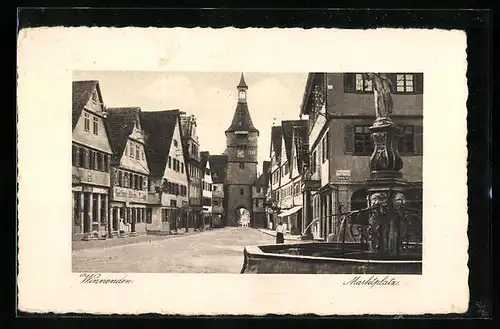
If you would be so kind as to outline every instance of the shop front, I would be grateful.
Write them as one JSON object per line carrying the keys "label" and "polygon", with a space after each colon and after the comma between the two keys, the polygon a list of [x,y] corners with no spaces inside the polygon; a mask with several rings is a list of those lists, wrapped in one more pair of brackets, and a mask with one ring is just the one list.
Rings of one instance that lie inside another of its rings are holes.
{"label": "shop front", "polygon": [[107,188],[86,185],[72,186],[73,216],[73,239],[83,239],[85,240],[101,238],[106,238],[107,234],[108,188]]}
{"label": "shop front", "polygon": [[147,191],[143,190],[136,190],[117,186],[113,186],[111,194],[110,211],[111,232],[113,236],[119,236],[120,225],[120,221],[123,221],[123,226],[126,236],[133,236],[147,231],[147,225],[151,223],[151,210],[148,210],[147,205]]}

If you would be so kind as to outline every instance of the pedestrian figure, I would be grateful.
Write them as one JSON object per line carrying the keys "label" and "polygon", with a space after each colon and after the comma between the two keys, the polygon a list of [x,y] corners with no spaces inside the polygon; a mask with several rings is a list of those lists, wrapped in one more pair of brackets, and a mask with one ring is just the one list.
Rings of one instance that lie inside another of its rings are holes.
{"label": "pedestrian figure", "polygon": [[125,232],[125,227],[124,223],[123,218],[120,218],[119,227],[119,231],[120,235],[123,235]]}
{"label": "pedestrian figure", "polygon": [[281,244],[284,243],[284,228],[282,223],[281,220],[276,228],[276,242],[277,244]]}

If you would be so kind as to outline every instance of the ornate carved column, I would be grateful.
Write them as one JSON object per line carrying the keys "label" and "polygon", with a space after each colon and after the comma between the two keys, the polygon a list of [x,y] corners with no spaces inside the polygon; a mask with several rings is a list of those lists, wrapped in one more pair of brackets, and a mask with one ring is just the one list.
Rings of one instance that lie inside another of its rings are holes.
{"label": "ornate carved column", "polygon": [[403,165],[398,149],[400,130],[390,117],[393,105],[391,94],[391,85],[390,78],[387,74],[371,73],[370,76],[373,82],[375,103],[376,120],[370,128],[374,145],[374,149],[370,159],[370,177],[367,181],[368,190],[367,203],[371,209],[369,221],[368,235],[369,239],[369,250],[385,256],[394,256],[399,255],[401,244],[399,240],[400,223],[401,219],[400,210],[404,203],[404,191],[406,187],[406,183],[400,171]]}

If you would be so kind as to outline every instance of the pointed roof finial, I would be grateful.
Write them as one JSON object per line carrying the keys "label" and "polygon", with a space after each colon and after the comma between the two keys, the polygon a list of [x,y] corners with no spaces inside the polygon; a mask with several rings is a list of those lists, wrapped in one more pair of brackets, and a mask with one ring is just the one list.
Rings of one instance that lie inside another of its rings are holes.
{"label": "pointed roof finial", "polygon": [[243,89],[248,89],[248,87],[246,83],[244,78],[244,74],[242,72],[241,76],[240,81],[237,87],[237,88],[241,89],[245,88]]}

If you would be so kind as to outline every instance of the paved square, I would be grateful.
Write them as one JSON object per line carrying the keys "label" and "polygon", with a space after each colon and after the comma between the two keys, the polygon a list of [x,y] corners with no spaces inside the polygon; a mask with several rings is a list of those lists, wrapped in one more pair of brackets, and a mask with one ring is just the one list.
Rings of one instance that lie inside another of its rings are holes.
{"label": "paved square", "polygon": [[144,242],[110,247],[74,250],[72,254],[74,272],[145,273],[239,273],[243,265],[243,246],[270,244],[275,242],[274,237],[251,228],[235,227],[228,227],[185,236],[167,237],[163,239],[153,239]]}

